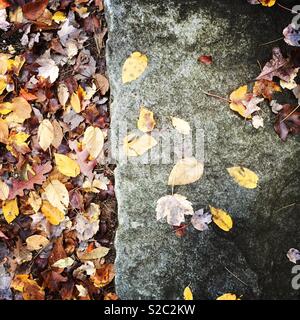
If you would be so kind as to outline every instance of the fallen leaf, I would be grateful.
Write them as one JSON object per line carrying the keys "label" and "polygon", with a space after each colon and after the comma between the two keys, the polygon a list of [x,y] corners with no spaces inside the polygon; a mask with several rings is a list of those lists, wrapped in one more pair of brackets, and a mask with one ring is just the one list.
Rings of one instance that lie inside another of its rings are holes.
{"label": "fallen leaf", "polygon": [[254,95],[258,96],[262,96],[270,101],[272,100],[272,95],[273,97],[274,92],[280,92],[282,91],[279,85],[278,86],[275,82],[262,79],[255,82],[253,89],[253,91]]}
{"label": "fallen leaf", "polygon": [[289,249],[289,250],[287,254],[287,258],[288,256],[289,261],[295,264],[300,260],[300,251],[294,248],[293,248]]}
{"label": "fallen leaf", "polygon": [[173,226],[179,226],[185,222],[185,215],[193,215],[194,213],[191,202],[190,202],[183,196],[179,194],[172,195],[168,195],[161,198],[157,201],[156,211],[157,219],[158,220],[162,219],[166,217],[169,224]]}
{"label": "fallen leaf", "polygon": [[128,83],[139,78],[144,72],[147,67],[148,63],[148,59],[147,56],[139,52],[133,52],[127,59],[124,64],[122,70],[122,80],[123,84]]}
{"label": "fallen leaf", "polygon": [[228,213],[221,209],[215,208],[210,206],[210,210],[213,218],[213,221],[218,227],[227,232],[230,231],[233,226],[233,222],[232,219]]}
{"label": "fallen leaf", "polygon": [[157,145],[157,142],[151,135],[145,134],[140,137],[138,137],[134,134],[130,134],[124,138],[123,148],[125,153],[128,157],[135,157],[140,156],[147,152],[148,150]]}
{"label": "fallen leaf", "polygon": [[200,231],[203,231],[208,230],[208,223],[209,225],[212,221],[212,215],[208,212],[204,213],[204,209],[202,209],[195,211],[195,212],[191,219],[191,223],[194,227],[196,229]]}
{"label": "fallen leaf", "polygon": [[35,191],[31,191],[29,194],[28,202],[33,209],[35,213],[37,213],[41,207],[42,203],[42,200],[38,193]]}
{"label": "fallen leaf", "polygon": [[190,134],[191,128],[188,122],[182,119],[175,117],[171,117],[172,121],[172,123],[175,129],[180,133],[186,135]]}
{"label": "fallen leaf", "polygon": [[50,82],[53,83],[55,82],[59,75],[59,69],[55,62],[55,61],[50,58],[42,57],[36,60],[38,61],[36,61],[40,66],[38,69],[38,76],[43,78],[45,79],[49,79]]}
{"label": "fallen leaf", "polygon": [[97,88],[100,92],[103,97],[108,91],[109,89],[109,82],[107,78],[103,75],[98,73],[94,75],[94,80],[95,78]]}
{"label": "fallen leaf", "polygon": [[66,257],[68,258],[65,258],[58,260],[52,265],[53,267],[62,268],[67,268],[73,265],[75,261],[70,257]]}
{"label": "fallen leaf", "polygon": [[106,256],[110,250],[110,249],[106,247],[101,246],[97,248],[96,248],[89,252],[79,252],[81,251],[77,250],[77,255],[80,260],[93,260],[102,258]]}
{"label": "fallen leaf", "polygon": [[235,181],[237,183],[241,186],[245,188],[252,189],[256,188],[259,180],[258,176],[252,171],[244,167],[230,167],[232,168],[227,168],[227,170],[230,175]]}
{"label": "fallen leaf", "polygon": [[104,136],[100,128],[91,126],[88,126],[84,133],[83,141],[82,139],[83,148],[89,152],[90,156],[92,159],[96,159],[99,155],[103,148],[104,142]]}
{"label": "fallen leaf", "polygon": [[142,106],[140,110],[140,113],[139,118],[137,124],[138,129],[145,133],[149,132],[153,130],[156,124],[156,121],[155,123],[153,112]]}
{"label": "fallen leaf", "polygon": [[[240,114],[242,117],[247,118],[246,113],[246,108],[244,104],[243,105],[243,101],[247,100],[248,96],[247,91],[248,90],[247,85],[239,87],[237,90],[236,90],[232,92],[229,98],[230,100],[230,109]],[[248,118],[251,118],[251,116],[248,116]]]}
{"label": "fallen leaf", "polygon": [[[10,111],[10,113],[6,118],[6,122],[9,123],[18,123],[22,124],[25,120],[30,118],[32,109],[29,103],[22,97],[15,97],[17,98],[13,98],[11,103],[2,104],[5,106],[3,107],[8,106]],[[0,105],[0,114],[1,112],[1,103]]]}
{"label": "fallen leaf", "polygon": [[77,162],[65,155],[54,153],[55,160],[57,167],[58,170],[63,174],[69,177],[75,177],[79,175],[80,173],[80,168]]}
{"label": "fallen leaf", "polygon": [[195,158],[193,157],[188,157],[190,158],[186,158],[179,160],[173,168],[169,176],[168,183],[168,185],[176,186],[177,185],[183,185],[190,184],[198,180],[202,177],[204,169],[204,167],[203,163],[199,161]]}
{"label": "fallen leaf", "polygon": [[48,3],[48,0],[35,0],[37,1],[32,1],[22,6],[22,10],[25,17],[30,20],[37,20],[44,12],[47,7]]}
{"label": "fallen leaf", "polygon": [[184,300],[193,300],[193,294],[191,289],[188,285],[184,290],[183,294]]}
{"label": "fallen leaf", "polygon": [[35,184],[41,185],[46,179],[45,175],[51,171],[52,169],[50,162],[46,162],[45,164],[39,165],[33,165],[33,169],[34,173],[33,175],[30,171],[28,174],[28,180],[24,180],[14,179],[12,181],[12,187],[10,190],[9,199],[13,199],[17,196],[24,196],[24,190],[32,190],[35,188]]}
{"label": "fallen leaf", "polygon": [[61,11],[58,11],[54,13],[52,17],[52,21],[53,20],[58,23],[66,20],[66,18],[65,14]]}
{"label": "fallen leaf", "polygon": [[258,115],[255,115],[254,117],[253,115],[252,122],[253,127],[257,129],[261,127],[264,127],[264,121],[262,117]]}
{"label": "fallen leaf", "polygon": [[55,121],[52,121],[52,124],[54,132],[54,137],[51,144],[52,144],[53,147],[57,149],[60,146],[64,136],[63,131],[58,121],[57,120],[53,120]]}
{"label": "fallen leaf", "polygon": [[49,244],[49,240],[45,237],[41,235],[33,235],[26,238],[27,249],[30,251],[36,251],[40,250],[45,247]]}
{"label": "fallen leaf", "polygon": [[300,31],[294,27],[294,24],[290,24],[283,30],[284,40],[287,44],[293,46],[300,47]]}
{"label": "fallen leaf", "polygon": [[4,120],[0,118],[0,143],[2,143],[6,144],[8,140],[9,135],[9,131],[7,122]]}
{"label": "fallen leaf", "polygon": [[223,294],[223,295],[218,297],[216,300],[242,300],[239,298],[234,294],[230,293],[225,293],[227,294]]}
{"label": "fallen leaf", "polygon": [[47,198],[51,205],[63,212],[68,208],[69,202],[69,195],[68,191],[63,183],[62,183],[58,180],[51,180],[45,189],[45,194]]}
{"label": "fallen leaf", "polygon": [[213,60],[212,61],[212,56],[210,55],[201,55],[198,59],[199,62],[206,65],[211,65]]}
{"label": "fallen leaf", "polygon": [[69,91],[67,87],[64,83],[60,83],[58,87],[57,92],[58,99],[60,103],[64,108],[69,98]]}
{"label": "fallen leaf", "polygon": [[51,203],[47,201],[43,201],[42,205],[41,210],[42,213],[49,222],[50,224],[55,225],[59,225],[65,218],[64,212],[56,208],[50,204]]}
{"label": "fallen leaf", "polygon": [[49,120],[48,119],[44,119],[39,126],[38,131],[38,141],[41,148],[45,151],[49,148],[54,139],[54,130],[53,126]]}
{"label": "fallen leaf", "polygon": [[90,277],[93,283],[96,288],[102,288],[106,286],[111,283],[115,276],[114,264],[104,264],[104,265],[97,269],[96,273]]}
{"label": "fallen leaf", "polygon": [[15,220],[15,219],[19,214],[19,210],[16,198],[12,200],[9,200],[4,202],[2,206],[2,209],[4,217],[8,223],[10,223]]}
{"label": "fallen leaf", "polygon": [[1,180],[0,181],[0,200],[7,200],[9,195],[9,187],[6,183]]}

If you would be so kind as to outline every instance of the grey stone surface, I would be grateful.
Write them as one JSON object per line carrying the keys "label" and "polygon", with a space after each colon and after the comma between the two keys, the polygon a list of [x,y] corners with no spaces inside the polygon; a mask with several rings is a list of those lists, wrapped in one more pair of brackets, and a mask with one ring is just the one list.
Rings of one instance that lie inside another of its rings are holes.
{"label": "grey stone surface", "polygon": [[[117,256],[116,265],[117,269],[116,286],[118,295],[123,299],[181,299],[184,287],[190,284],[196,299],[213,299],[226,292],[233,292],[247,299],[293,299],[299,297],[299,293],[290,287],[292,265],[285,256],[289,248],[300,246],[299,224],[300,220],[299,203],[299,139],[291,136],[286,143],[282,143],[273,130],[274,118],[268,107],[264,107],[265,129],[257,130],[246,124],[230,110],[228,104],[204,95],[199,88],[226,96],[241,85],[245,84],[259,73],[258,60],[263,63],[269,58],[272,46],[259,45],[280,37],[283,27],[289,23],[290,15],[280,10],[247,5],[246,0],[153,1],[139,0],[105,0],[109,28],[108,50],[107,54],[112,96],[112,140],[116,145],[118,129],[128,123],[129,129],[135,129],[140,106],[144,105],[154,111],[159,129],[173,115],[187,120],[195,127],[203,129],[205,136],[205,173],[201,180],[191,185],[176,187],[175,191],[188,197],[195,209],[206,207],[210,204],[224,209],[230,213],[235,223],[232,232],[226,233],[214,226],[205,232],[189,229],[186,237],[178,239],[168,224],[157,222],[155,213],[156,201],[161,197],[171,193],[171,188],[166,185],[168,176],[173,165],[118,164],[116,172],[116,184],[119,224],[116,241]],[[121,84],[121,69],[126,57],[136,50],[145,53],[149,59],[149,66],[144,74],[138,80],[126,85]],[[252,190],[244,189],[236,185],[226,172],[226,167],[242,165],[255,171],[260,177],[259,188]],[[209,67],[196,63],[199,54],[211,54],[215,62]]]}

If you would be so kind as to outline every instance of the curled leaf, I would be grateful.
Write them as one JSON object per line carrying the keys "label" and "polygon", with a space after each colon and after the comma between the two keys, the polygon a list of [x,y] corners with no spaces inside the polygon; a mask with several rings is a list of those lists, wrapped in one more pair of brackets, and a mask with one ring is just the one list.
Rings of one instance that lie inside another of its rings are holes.
{"label": "curled leaf", "polygon": [[227,232],[231,230],[233,226],[233,222],[232,219],[228,213],[221,209],[212,207],[210,205],[210,209],[213,219],[213,221],[218,227]]}

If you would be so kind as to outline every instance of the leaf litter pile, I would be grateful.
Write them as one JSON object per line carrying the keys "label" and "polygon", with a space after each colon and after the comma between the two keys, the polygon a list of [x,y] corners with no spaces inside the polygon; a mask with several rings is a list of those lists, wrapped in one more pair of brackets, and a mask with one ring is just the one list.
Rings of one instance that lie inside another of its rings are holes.
{"label": "leaf litter pile", "polygon": [[109,126],[109,83],[106,76],[105,51],[105,39],[107,31],[102,0],[65,0],[61,1],[51,0],[26,1],[22,0],[0,0],[0,27],[1,31],[0,60],[0,196],[1,203],[0,226],[0,299],[48,300],[55,299],[69,300],[73,299],[90,300],[96,299],[115,300],[113,281],[114,277],[114,258],[113,239],[116,224],[113,167],[106,164],[107,150],[107,133]]}

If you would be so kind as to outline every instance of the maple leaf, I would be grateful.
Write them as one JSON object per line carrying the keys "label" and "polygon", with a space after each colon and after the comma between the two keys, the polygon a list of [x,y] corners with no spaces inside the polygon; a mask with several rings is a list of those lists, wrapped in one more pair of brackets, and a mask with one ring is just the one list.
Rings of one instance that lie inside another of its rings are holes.
{"label": "maple leaf", "polygon": [[9,199],[14,199],[17,195],[22,197],[23,195],[24,197],[24,190],[34,190],[35,186],[35,184],[37,184],[41,185],[46,179],[45,175],[51,171],[52,169],[50,162],[48,162],[42,165],[33,165],[33,170],[35,174],[34,176],[31,172],[28,172],[28,180],[11,179],[13,180],[11,182],[12,186],[9,195]]}
{"label": "maple leaf", "polygon": [[166,217],[169,224],[173,226],[180,226],[185,220],[185,215],[193,215],[194,213],[191,203],[183,196],[179,194],[172,195],[168,195],[161,198],[157,201],[156,211],[157,217],[157,221]]}
{"label": "maple leaf", "polygon": [[288,60],[284,58],[282,54],[280,49],[278,47],[274,48],[273,47],[272,55],[272,59],[268,62],[267,62],[259,76],[255,79],[257,80],[261,80],[263,79],[271,81],[274,77],[278,77],[284,81],[289,82],[292,74],[294,73],[294,68],[291,67]]}

